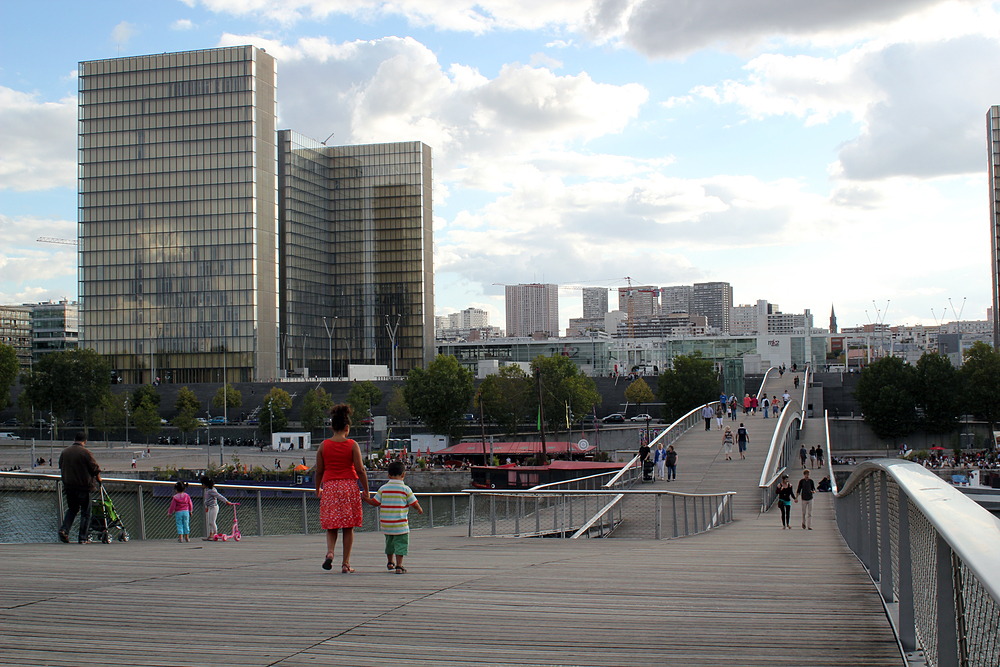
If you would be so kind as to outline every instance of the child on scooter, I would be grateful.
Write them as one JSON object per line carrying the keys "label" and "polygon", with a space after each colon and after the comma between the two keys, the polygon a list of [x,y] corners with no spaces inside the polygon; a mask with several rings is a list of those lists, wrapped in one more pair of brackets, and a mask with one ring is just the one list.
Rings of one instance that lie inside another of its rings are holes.
{"label": "child on scooter", "polygon": [[203,498],[206,515],[206,530],[207,536],[202,541],[212,541],[214,537],[218,532],[216,522],[219,510],[219,500],[229,505],[234,505],[214,488],[214,480],[204,475],[201,479],[203,490]]}

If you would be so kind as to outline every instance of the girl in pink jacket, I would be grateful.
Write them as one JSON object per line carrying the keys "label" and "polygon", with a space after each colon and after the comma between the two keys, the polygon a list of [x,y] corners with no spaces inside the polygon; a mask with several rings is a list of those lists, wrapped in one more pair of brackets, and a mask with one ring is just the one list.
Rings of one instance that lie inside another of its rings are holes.
{"label": "girl in pink jacket", "polygon": [[172,498],[168,511],[168,515],[174,515],[177,529],[179,542],[189,542],[190,526],[190,516],[193,509],[193,504],[191,498],[185,491],[187,484],[179,481],[175,485],[175,494]]}

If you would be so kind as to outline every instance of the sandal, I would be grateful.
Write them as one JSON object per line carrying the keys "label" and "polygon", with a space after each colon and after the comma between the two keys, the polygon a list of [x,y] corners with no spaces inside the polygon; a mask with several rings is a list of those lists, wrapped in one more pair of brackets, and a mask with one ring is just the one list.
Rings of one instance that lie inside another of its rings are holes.
{"label": "sandal", "polygon": [[405,574],[407,571],[403,566],[397,565],[394,569],[396,574]]}
{"label": "sandal", "polygon": [[328,554],[323,562],[322,567],[325,570],[332,570],[332,561],[333,559],[332,554]]}
{"label": "sandal", "polygon": [[349,564],[345,563],[346,564],[342,564],[342,573],[353,573],[356,571],[352,568],[351,568]]}
{"label": "sandal", "polygon": [[395,569],[395,565],[393,561],[389,561],[387,564],[387,568],[390,572],[391,571]]}

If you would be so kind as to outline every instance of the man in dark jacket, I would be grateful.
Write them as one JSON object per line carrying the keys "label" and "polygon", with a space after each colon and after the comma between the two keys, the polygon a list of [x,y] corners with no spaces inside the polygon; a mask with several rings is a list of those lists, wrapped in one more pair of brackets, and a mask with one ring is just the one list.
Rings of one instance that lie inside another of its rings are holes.
{"label": "man in dark jacket", "polygon": [[62,451],[59,460],[59,464],[67,507],[63,523],[58,532],[59,540],[69,543],[69,531],[78,512],[80,513],[80,521],[78,542],[83,545],[89,542],[89,527],[91,516],[91,492],[100,481],[100,469],[93,455],[86,447],[87,440],[85,434],[77,433],[73,444]]}

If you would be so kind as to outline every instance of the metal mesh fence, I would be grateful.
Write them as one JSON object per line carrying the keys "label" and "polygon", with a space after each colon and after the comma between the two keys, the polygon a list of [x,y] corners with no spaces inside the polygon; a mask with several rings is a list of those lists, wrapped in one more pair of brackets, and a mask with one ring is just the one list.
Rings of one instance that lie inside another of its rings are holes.
{"label": "metal mesh fence", "polygon": [[933,527],[918,509],[908,500],[908,509],[910,525],[910,551],[912,566],[915,630],[918,639],[925,650],[925,656],[930,667],[937,667],[937,628],[936,569],[937,565],[936,532]]}
{"label": "metal mesh fence", "polygon": [[994,667],[1000,664],[1000,607],[984,588],[976,576],[964,563],[959,563],[961,590],[962,619],[965,629],[966,650],[968,667]]}
{"label": "metal mesh fence", "polygon": [[887,477],[887,499],[890,539],[890,558],[893,588],[893,600],[899,600],[900,590],[899,546],[899,487],[892,478]]}

